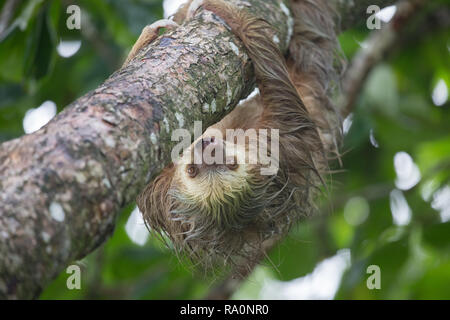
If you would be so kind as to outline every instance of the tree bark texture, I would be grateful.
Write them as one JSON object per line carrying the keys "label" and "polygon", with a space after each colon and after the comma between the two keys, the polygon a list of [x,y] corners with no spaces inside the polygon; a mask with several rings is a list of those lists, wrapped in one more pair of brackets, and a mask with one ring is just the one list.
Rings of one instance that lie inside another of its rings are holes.
{"label": "tree bark texture", "polygon": [[[218,120],[254,87],[251,64],[240,41],[219,22],[214,20],[211,13],[205,12],[196,19],[161,37],[144,50],[125,68],[116,72],[99,87],[69,105],[46,126],[37,132],[2,144],[0,150],[0,298],[32,298],[71,261],[81,258],[97,247],[112,233],[117,215],[124,206],[132,201],[149,180],[170,160],[172,130],[179,128],[191,128],[195,120],[203,120],[206,126]],[[283,50],[287,47],[288,19],[277,0],[250,1],[252,11],[268,20],[279,32],[278,37]]]}
{"label": "tree bark texture", "polygon": [[[203,120],[203,129],[220,119],[254,88],[254,78],[250,60],[239,40],[209,12],[201,11],[194,19],[174,31],[166,33],[139,53],[130,64],[115,73],[94,91],[88,93],[68,106],[43,128],[36,132],[0,145],[0,298],[36,298],[43,288],[71,262],[85,256],[106,240],[113,232],[117,216],[122,208],[133,201],[140,191],[170,160],[172,131],[178,128],[186,128],[192,132],[194,120]],[[264,18],[277,30],[276,38],[282,50],[286,51],[293,22],[289,12],[279,0],[249,0],[240,2],[255,14]],[[343,11],[351,6],[341,5]],[[381,3],[387,1],[371,1]]]}

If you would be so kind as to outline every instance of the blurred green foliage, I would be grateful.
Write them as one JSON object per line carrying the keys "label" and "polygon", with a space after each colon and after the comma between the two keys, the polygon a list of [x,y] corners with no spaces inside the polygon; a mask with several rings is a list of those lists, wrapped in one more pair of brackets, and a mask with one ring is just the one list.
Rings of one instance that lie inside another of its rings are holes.
{"label": "blurred green foliage", "polygon": [[[407,39],[382,63],[371,72],[359,97],[343,147],[343,170],[335,163],[333,169],[339,171],[330,178],[330,186],[319,205],[320,214],[301,222],[285,241],[272,251],[264,266],[259,267],[236,294],[234,298],[258,298],[260,289],[267,278],[287,281],[310,274],[324,258],[334,256],[340,249],[349,249],[351,259],[336,294],[336,299],[369,299],[414,298],[433,299],[450,298],[450,223],[440,217],[440,210],[449,209],[440,207],[436,202],[450,204],[443,191],[449,185],[450,169],[450,115],[448,98],[444,105],[434,106],[432,99],[433,90],[441,78],[450,87],[449,30],[428,29],[422,33],[415,30],[413,39]],[[81,0],[76,2],[82,9],[82,30],[66,29],[67,7],[73,2],[56,0],[23,0],[17,9],[5,36],[0,39],[0,142],[23,135],[22,120],[27,110],[38,106],[46,100],[54,101],[60,110],[77,98],[97,86],[119,67],[143,26],[162,17],[161,0]],[[133,243],[125,231],[125,226],[134,204],[120,214],[114,235],[109,241],[82,261],[74,262],[82,267],[82,290],[68,290],[65,283],[69,275],[64,272],[42,293],[41,299],[124,298],[128,299],[203,298],[218,281],[196,275],[188,268],[180,264],[173,254],[151,237],[143,247]],[[410,222],[404,225],[394,225],[391,200],[395,184],[394,156],[401,151],[408,152],[420,171],[420,181],[410,189],[401,191],[411,212]],[[349,61],[369,33],[362,27],[344,32],[340,38],[343,49]],[[65,58],[58,55],[56,48],[60,40],[82,40],[81,48],[73,57]],[[378,265],[381,270],[381,290],[369,290],[366,285],[368,265]]]}

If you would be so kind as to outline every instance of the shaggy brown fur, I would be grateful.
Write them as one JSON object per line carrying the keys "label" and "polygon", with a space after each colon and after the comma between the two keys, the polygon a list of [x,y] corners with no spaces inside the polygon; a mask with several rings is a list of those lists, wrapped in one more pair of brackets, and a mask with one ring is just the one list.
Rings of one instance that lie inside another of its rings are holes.
{"label": "shaggy brown fur", "polygon": [[[326,171],[328,153],[336,151],[335,131],[339,130],[339,121],[329,100],[330,90],[328,84],[330,79],[337,79],[333,63],[337,46],[332,11],[323,0],[306,0],[292,1],[292,10],[295,20],[295,27],[287,62],[271,39],[273,34],[269,25],[264,21],[223,1],[204,0],[201,7],[219,16],[243,43],[253,63],[260,95],[237,107],[220,122],[207,129],[200,139],[193,144],[190,153],[201,141],[212,141],[214,128],[225,134],[225,129],[279,129],[279,171],[273,176],[260,175],[261,163],[251,164],[239,164],[238,168],[221,165],[193,165],[190,155],[166,168],[153,182],[149,184],[138,198],[137,203],[150,229],[161,235],[168,237],[176,250],[187,254],[196,263],[200,263],[207,267],[222,263],[226,265],[247,265],[259,259],[263,253],[264,243],[285,234],[300,217],[311,214],[314,197],[323,181],[321,176]],[[175,17],[174,21],[181,22],[186,14],[186,5]],[[241,148],[247,152],[252,141],[248,140]],[[227,150],[227,145],[219,141],[220,146]]]}
{"label": "shaggy brown fur", "polygon": [[341,53],[336,33],[336,26],[337,14],[331,6],[330,1],[324,0],[291,0],[291,10],[294,17],[294,29],[289,48],[287,63],[291,77],[305,104],[311,117],[317,126],[327,153],[339,156],[338,147],[340,143],[342,120],[339,113],[331,101],[332,97],[338,93],[341,75],[345,60]]}

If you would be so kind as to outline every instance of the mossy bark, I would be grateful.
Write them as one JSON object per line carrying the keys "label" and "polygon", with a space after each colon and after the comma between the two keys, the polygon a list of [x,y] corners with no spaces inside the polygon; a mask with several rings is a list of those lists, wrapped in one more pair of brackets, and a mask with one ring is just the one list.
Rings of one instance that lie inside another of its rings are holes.
{"label": "mossy bark", "polygon": [[[254,88],[254,79],[251,63],[240,41],[219,21],[210,12],[200,12],[194,19],[174,31],[166,33],[139,53],[126,67],[116,72],[95,90],[76,100],[41,130],[0,145],[0,299],[37,298],[42,289],[72,261],[84,257],[107,239],[113,232],[117,215],[123,207],[132,202],[146,183],[170,162],[171,134],[176,128],[185,128],[192,131],[194,120],[202,120],[204,128],[220,119]],[[292,21],[289,13],[279,0],[247,0],[237,2],[272,24],[276,31],[274,37],[284,52],[287,48]]]}
{"label": "mossy bark", "polygon": [[[130,64],[115,73],[95,90],[76,100],[39,131],[5,143],[0,146],[0,298],[36,298],[44,286],[72,261],[84,257],[112,234],[117,216],[123,207],[133,201],[144,185],[170,161],[171,132],[179,127],[191,130],[195,120],[202,120],[205,127],[215,122],[234,107],[238,101],[252,90],[254,85],[251,63],[240,41],[219,21],[209,12],[199,12],[195,19],[172,32],[166,33],[139,53]],[[288,19],[277,0],[248,0],[248,10],[263,17],[275,27],[280,43],[281,50],[287,49]]]}

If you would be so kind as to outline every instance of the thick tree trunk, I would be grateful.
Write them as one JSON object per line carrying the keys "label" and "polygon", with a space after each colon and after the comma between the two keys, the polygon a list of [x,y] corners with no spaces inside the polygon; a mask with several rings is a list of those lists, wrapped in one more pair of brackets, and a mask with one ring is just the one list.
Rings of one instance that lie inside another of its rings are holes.
{"label": "thick tree trunk", "polygon": [[[240,42],[222,24],[215,21],[210,13],[204,12],[192,21],[158,39],[144,50],[125,68],[116,72],[99,87],[69,105],[45,127],[35,133],[4,143],[0,147],[0,298],[36,298],[44,286],[60,272],[71,261],[82,258],[106,240],[113,231],[117,215],[124,206],[133,201],[143,187],[170,159],[172,130],[179,128],[192,129],[194,120],[202,120],[205,127],[218,120],[235,106],[239,100],[251,91],[254,85],[251,64]],[[278,31],[277,37],[282,51],[287,48],[292,20],[277,0],[247,0],[250,10],[270,22]],[[390,1],[373,1],[380,4]]]}
{"label": "thick tree trunk", "polygon": [[[253,88],[251,64],[240,42],[220,23],[212,21],[211,13],[204,13],[199,18],[158,39],[125,68],[115,73],[98,88],[74,102],[38,132],[1,144],[0,150],[0,298],[35,298],[47,282],[53,278],[71,261],[83,257],[103,242],[112,233],[117,215],[121,208],[132,201],[153,175],[169,162],[172,130],[179,128],[190,128],[195,120],[202,120],[208,125],[218,120],[246,94]],[[277,35],[283,50],[287,47],[288,20],[277,1],[258,0],[252,2],[252,11],[268,20],[281,32]]]}

